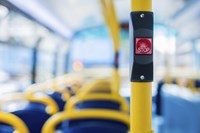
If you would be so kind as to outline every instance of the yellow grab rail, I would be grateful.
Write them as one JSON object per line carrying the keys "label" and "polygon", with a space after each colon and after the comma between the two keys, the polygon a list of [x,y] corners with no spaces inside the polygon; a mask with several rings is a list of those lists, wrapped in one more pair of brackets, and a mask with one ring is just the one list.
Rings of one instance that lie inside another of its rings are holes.
{"label": "yellow grab rail", "polygon": [[[131,112],[130,110],[131,118],[131,132],[129,133],[153,133],[152,128],[152,96],[151,98],[152,83],[150,82],[132,82],[131,85]],[[132,12],[152,12],[152,0],[131,0],[131,8]]]}
{"label": "yellow grab rail", "polygon": [[[83,76],[79,74],[78,75],[76,74],[67,74],[62,76],[61,76],[54,79],[50,80],[46,82],[46,87],[49,88],[53,88],[53,90],[58,91],[64,89],[61,87],[65,86],[64,87],[68,86],[72,87],[73,85],[77,83],[81,83],[82,85],[83,81]],[[73,88],[73,91],[77,91],[76,89],[78,88]]]}
{"label": "yellow grab rail", "polygon": [[113,0],[101,0],[102,12],[105,19],[107,25],[110,31],[110,33],[112,37],[113,41],[114,51],[115,56],[114,61],[115,65],[114,63],[113,77],[112,86],[114,92],[118,93],[120,88],[120,77],[118,69],[119,61],[119,56],[120,40],[120,25],[117,19],[117,17],[115,11],[114,4]]}
{"label": "yellow grab rail", "polygon": [[0,112],[0,122],[3,123],[10,125],[13,127],[14,127],[15,131],[14,133],[29,133],[29,131],[25,124],[21,119],[14,115],[9,113]]}
{"label": "yellow grab rail", "polygon": [[19,93],[12,93],[14,94],[10,94],[4,95],[4,96],[0,98],[0,108],[3,107],[1,106],[7,102],[19,100],[28,100],[28,101],[41,103],[47,105],[46,111],[47,113],[52,115],[53,114],[57,113],[58,111],[58,107],[55,101],[49,97],[45,95],[28,94]]}
{"label": "yellow grab rail", "polygon": [[71,111],[75,109],[75,106],[79,103],[86,101],[99,100],[106,100],[116,102],[120,104],[120,110],[124,112],[129,112],[129,107],[127,101],[125,99],[118,95],[102,94],[87,94],[89,95],[82,96],[78,96],[72,97],[68,103],[66,104],[65,108],[67,111]]}
{"label": "yellow grab rail", "polygon": [[51,115],[52,115],[58,112],[59,108],[58,110],[58,106],[55,101],[48,96],[44,95],[46,96],[40,96],[42,97],[37,96],[33,96],[34,94],[31,96],[32,95],[28,95],[27,94],[26,99],[33,102],[37,102],[42,103],[42,104],[47,105],[46,110],[47,113]]}
{"label": "yellow grab rail", "polygon": [[82,110],[80,111],[76,110],[72,112],[64,112],[58,113],[51,117],[45,124],[42,130],[42,133],[54,133],[55,131],[55,127],[60,123],[65,120],[69,120],[86,119],[93,119],[91,118],[98,119],[113,120],[118,121],[124,123],[125,123],[128,127],[130,123],[129,116],[127,114],[118,112],[119,111],[103,110]]}
{"label": "yellow grab rail", "polygon": [[67,101],[71,96],[67,90],[63,89],[59,89],[56,84],[52,82],[56,82],[52,80],[53,81],[49,81],[46,83],[40,84],[36,84],[29,87],[28,88],[26,92],[26,94],[31,94],[31,95],[35,93],[40,91],[43,92],[47,91],[52,89],[52,91],[57,92],[62,94],[62,97],[64,101]]}
{"label": "yellow grab rail", "polygon": [[26,90],[27,93],[33,93],[37,91],[45,91],[47,88],[45,83],[40,83],[36,84],[33,84],[29,86]]}
{"label": "yellow grab rail", "polygon": [[68,101],[71,97],[71,96],[67,90],[65,89],[61,89],[56,91],[54,91],[62,94],[62,98],[64,101]]}
{"label": "yellow grab rail", "polygon": [[94,91],[103,90],[110,90],[112,93],[111,82],[108,80],[101,79],[97,80],[91,81],[84,85],[76,94],[77,95],[84,95]]}

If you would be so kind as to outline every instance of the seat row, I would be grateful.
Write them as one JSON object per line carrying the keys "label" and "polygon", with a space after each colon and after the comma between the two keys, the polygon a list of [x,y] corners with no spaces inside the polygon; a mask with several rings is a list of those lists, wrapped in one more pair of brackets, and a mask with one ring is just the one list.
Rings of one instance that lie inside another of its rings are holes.
{"label": "seat row", "polygon": [[[59,87],[59,85],[55,85],[55,80],[49,81],[41,84],[37,84],[30,87],[23,93],[8,94],[1,97],[0,100],[0,133],[11,133],[14,131],[20,133],[53,133],[57,131],[60,131],[64,133],[108,133],[112,132],[117,133],[127,133],[129,130],[129,107],[127,102],[124,98],[120,96],[118,92],[114,91],[113,90],[110,80],[106,79],[95,79],[82,84],[77,85],[78,82],[72,84],[66,81],[65,87]],[[79,86],[78,89],[73,86]],[[58,81],[62,80],[60,77]]]}

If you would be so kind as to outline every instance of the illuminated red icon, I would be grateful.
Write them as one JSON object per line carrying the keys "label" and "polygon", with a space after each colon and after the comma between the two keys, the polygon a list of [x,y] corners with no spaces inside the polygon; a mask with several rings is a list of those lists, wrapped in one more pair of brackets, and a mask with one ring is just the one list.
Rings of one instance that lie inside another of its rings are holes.
{"label": "illuminated red icon", "polygon": [[136,38],[135,54],[142,55],[151,55],[152,53],[152,38]]}

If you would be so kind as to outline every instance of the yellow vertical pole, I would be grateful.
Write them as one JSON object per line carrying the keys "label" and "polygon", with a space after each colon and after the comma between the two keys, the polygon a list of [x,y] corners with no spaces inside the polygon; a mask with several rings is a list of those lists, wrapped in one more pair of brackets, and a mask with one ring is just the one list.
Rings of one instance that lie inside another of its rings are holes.
{"label": "yellow vertical pole", "polygon": [[131,10],[134,11],[145,11],[149,12],[150,11],[151,13],[152,9],[152,0],[132,0],[131,5]]}
{"label": "yellow vertical pole", "polygon": [[112,86],[114,94],[118,94],[119,93],[120,85],[120,77],[119,73],[118,64],[119,58],[118,58],[120,43],[120,26],[118,21],[117,18],[115,11],[113,0],[101,0],[102,11],[107,25],[108,27],[113,40],[113,46],[115,58],[115,65],[113,71]]}
{"label": "yellow vertical pole", "polygon": [[[130,113],[131,121],[131,132],[129,133],[153,133],[152,126],[152,97],[151,92],[152,86],[152,82],[131,82],[131,109]],[[151,12],[152,10],[152,0],[132,0],[131,6],[132,12]]]}
{"label": "yellow vertical pole", "polygon": [[131,100],[131,116],[130,114],[131,120],[131,133],[153,133],[152,128],[152,106],[152,100],[151,93],[152,83],[148,82],[142,83],[136,82],[132,82],[131,87],[132,85]]}

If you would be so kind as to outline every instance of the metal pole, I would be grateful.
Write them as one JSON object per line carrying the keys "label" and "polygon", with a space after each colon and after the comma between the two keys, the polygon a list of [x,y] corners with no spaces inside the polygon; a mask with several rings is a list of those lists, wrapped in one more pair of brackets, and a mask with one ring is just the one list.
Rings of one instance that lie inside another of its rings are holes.
{"label": "metal pole", "polygon": [[38,48],[40,43],[42,39],[43,38],[40,38],[36,41],[35,46],[33,49],[32,56],[32,63],[31,78],[31,82],[32,84],[36,83],[37,73],[37,68],[38,54]]}
{"label": "metal pole", "polygon": [[152,4],[152,0],[132,0],[131,7],[132,7],[130,27],[131,49],[132,56],[131,57],[132,61],[131,65],[131,109],[130,113],[131,121],[131,133],[153,133],[152,128],[152,97],[151,93],[153,77],[153,21]]}
{"label": "metal pole", "polygon": [[53,67],[53,76],[56,77],[57,76],[58,62],[58,53],[59,55],[58,50],[56,50],[54,54]]}
{"label": "metal pole", "polygon": [[113,42],[114,57],[113,70],[113,77],[112,82],[113,90],[114,94],[118,94],[119,92],[120,86],[120,82],[119,65],[119,58],[120,40],[120,25],[117,19],[117,16],[116,16],[114,4],[112,0],[101,0],[102,12],[104,16],[105,20],[110,32]]}

